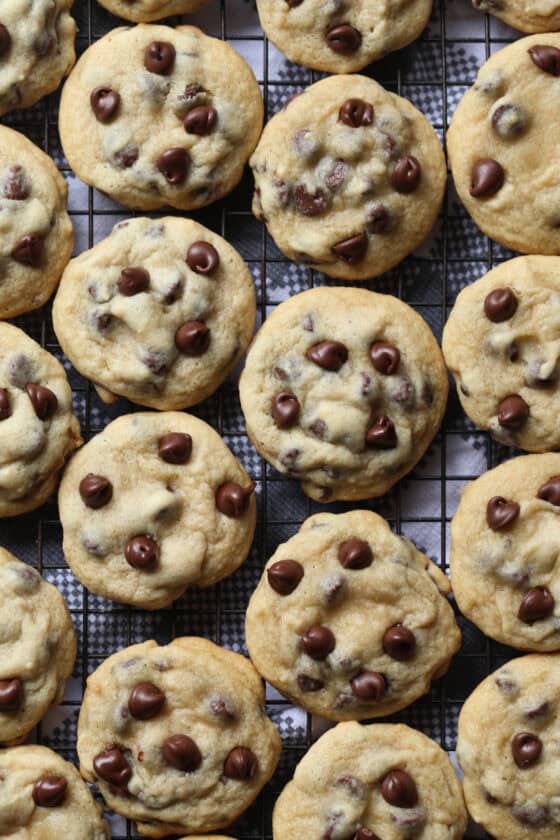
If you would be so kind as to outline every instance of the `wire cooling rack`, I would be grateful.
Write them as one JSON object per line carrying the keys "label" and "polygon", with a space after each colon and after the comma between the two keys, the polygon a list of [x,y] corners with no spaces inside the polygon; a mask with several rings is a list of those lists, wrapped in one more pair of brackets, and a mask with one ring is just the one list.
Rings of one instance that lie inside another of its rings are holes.
{"label": "wire cooling rack", "polygon": [[[76,724],[85,680],[104,658],[123,646],[155,637],[161,644],[178,635],[202,635],[238,652],[246,653],[243,628],[246,606],[267,558],[310,514],[323,509],[338,513],[352,507],[344,502],[324,507],[304,498],[297,483],[281,477],[259,458],[245,434],[234,375],[215,395],[192,412],[214,425],[257,482],[259,521],[251,556],[232,578],[208,590],[189,592],[171,608],[152,613],[120,606],[87,593],[70,572],[62,555],[62,536],[55,499],[35,513],[0,522],[0,543],[36,568],[66,596],[79,638],[79,657],[62,705],[49,713],[31,737],[75,761]],[[410,99],[430,120],[442,138],[452,112],[487,56],[518,36],[506,26],[473,10],[468,0],[437,0],[429,26],[420,41],[364,71],[392,90]],[[357,505],[377,511],[447,571],[449,524],[464,484],[512,454],[469,424],[452,390],[443,429],[417,468],[382,499]],[[410,258],[381,279],[366,285],[373,289],[397,295],[420,311],[439,339],[448,312],[459,290],[511,254],[483,236],[467,216],[450,185],[444,207],[431,238]],[[313,285],[332,282],[308,268],[288,263],[250,212],[251,180],[248,176],[226,200],[192,215],[227,238],[247,261],[255,282],[261,321],[282,300]],[[226,39],[249,61],[262,87],[269,117],[293,94],[322,75],[288,62],[263,36],[252,0],[210,0],[208,7],[195,15],[169,19],[168,23],[192,22],[212,35]],[[393,718],[419,728],[442,745],[454,757],[458,713],[463,701],[485,675],[515,654],[510,649],[490,641],[459,615],[464,644],[445,678],[435,683],[430,694]],[[29,110],[12,113],[3,121],[23,132],[52,156],[69,183],[69,208],[74,222],[77,254],[107,236],[115,223],[132,214],[79,181],[71,172],[61,152],[57,128],[58,95],[54,94]],[[228,832],[241,839],[270,840],[272,803],[312,741],[323,729],[325,724],[294,707],[268,687],[268,710],[283,736],[284,748],[278,771],[249,812]],[[16,320],[19,325],[65,363],[73,390],[75,407],[86,441],[117,415],[137,409],[123,400],[109,408],[101,403],[92,388],[64,359],[52,328],[49,307]],[[79,27],[78,52],[122,22],[105,12],[94,0],[75,0],[74,13]],[[109,816],[115,839],[136,837],[133,826],[118,817]],[[472,825],[468,838],[487,836]]]}

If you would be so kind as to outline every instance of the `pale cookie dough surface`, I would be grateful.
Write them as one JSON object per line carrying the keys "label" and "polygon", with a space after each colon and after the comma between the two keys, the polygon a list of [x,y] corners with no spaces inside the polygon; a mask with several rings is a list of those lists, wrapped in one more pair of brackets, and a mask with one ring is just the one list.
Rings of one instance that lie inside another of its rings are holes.
{"label": "pale cookie dough surface", "polygon": [[489,676],[476,688],[462,707],[458,728],[457,756],[464,774],[464,792],[468,808],[473,818],[495,837],[510,840],[557,840],[560,836],[560,724],[559,709],[560,687],[560,655],[529,655],[511,661]]}
{"label": "pale cookie dough surface", "polygon": [[23,135],[5,126],[0,126],[0,318],[10,318],[43,305],[53,292],[71,255],[73,246],[73,227],[67,212],[67,187],[65,181],[50,158]]}
{"label": "pale cookie dough surface", "polygon": [[57,360],[19,329],[9,323],[0,323],[0,517],[14,516],[37,508],[47,500],[57,485],[58,473],[69,454],[81,444],[79,423],[73,412],[71,390],[63,367]]}
{"label": "pale cookie dough surface", "polygon": [[[76,655],[76,640],[70,615],[62,596],[55,587],[43,580],[37,571],[0,547],[0,603],[2,607],[0,621],[0,744],[5,747],[20,742],[42,718],[50,707],[63,699],[65,681],[72,671]],[[2,808],[0,804],[0,829],[2,826]],[[0,784],[0,801],[2,798],[2,789]]]}
{"label": "pale cookie dough surface", "polygon": [[385,90],[373,80],[362,76],[333,76],[317,82],[292,100],[268,122],[251,161],[256,187],[253,203],[253,213],[263,220],[279,248],[292,260],[311,265],[333,277],[361,280],[382,274],[412,252],[428,235],[438,215],[446,182],[446,167],[440,143],[431,125],[411,103]]}
{"label": "pale cookie dough surface", "polygon": [[557,152],[555,119],[560,105],[560,34],[549,33],[520,39],[495,53],[480,69],[475,85],[465,95],[455,111],[447,136],[447,145],[454,181],[461,200],[477,225],[486,234],[508,248],[526,253],[560,254],[560,162]]}
{"label": "pale cookie dough surface", "polygon": [[251,804],[276,768],[281,748],[280,736],[264,711],[264,687],[256,671],[245,658],[199,638],[181,638],[161,648],[153,640],[123,650],[107,659],[88,679],[78,726],[78,751],[82,775],[89,781],[95,781],[108,805],[118,813],[137,821],[140,833],[156,838],[171,834],[210,831],[229,825]]}
{"label": "pale cookie dough surface", "polygon": [[153,609],[169,605],[191,585],[208,586],[229,575],[246,559],[253,537],[256,515],[254,486],[246,472],[216,432],[201,420],[183,413],[139,413],[118,417],[82,448],[66,470],[60,487],[59,508],[64,534],[63,548],[67,562],[81,582],[93,592],[116,601]]}
{"label": "pale cookie dough surface", "polygon": [[73,840],[109,840],[111,833],[109,826],[102,818],[102,811],[74,766],[46,747],[30,745],[0,751],[0,836],[20,840],[53,840],[58,837],[67,837]]}
{"label": "pale cookie dough surface", "polygon": [[53,321],[56,333],[65,353],[79,371],[100,386],[100,396],[109,402],[118,395],[144,405],[161,409],[183,408],[201,401],[214,392],[238,362],[245,351],[252,335],[256,312],[254,283],[247,267],[237,252],[221,237],[192,220],[168,217],[160,219],[136,218],[117,224],[110,236],[72,261],[65,272],[53,308]]}
{"label": "pale cookie dough surface", "polygon": [[312,746],[296,768],[293,780],[286,786],[277,801],[273,816],[274,840],[292,840],[297,837],[312,840],[340,840],[348,838],[355,840],[400,840],[406,836],[421,840],[461,840],[466,829],[467,817],[460,784],[448,757],[438,745],[424,735],[404,725],[376,724],[365,726],[353,722],[339,724],[324,735]]}
{"label": "pale cookie dough surface", "polygon": [[455,378],[461,403],[466,413],[478,426],[488,430],[501,442],[535,453],[560,449],[560,429],[557,422],[560,405],[559,365],[560,351],[560,258],[549,256],[525,256],[502,263],[478,281],[468,286],[460,293],[444,329],[443,350],[447,366]]}
{"label": "pale cookie dough surface", "polygon": [[486,473],[464,489],[458,509],[452,522],[451,573],[455,597],[462,612],[486,634],[499,641],[517,648],[543,652],[560,650],[560,454],[546,453],[515,458]]}
{"label": "pale cookie dough surface", "polygon": [[352,720],[384,716],[402,709],[429,690],[431,679],[442,675],[462,642],[452,609],[444,597],[451,589],[445,574],[407,540],[393,534],[384,519],[372,512],[359,510],[339,515],[319,514],[306,519],[299,532],[275,551],[247,608],[246,635],[249,654],[258,671],[280,691],[311,712],[333,720]]}
{"label": "pale cookie dough surface", "polygon": [[[383,494],[419,461],[438,430],[444,411],[449,387],[440,349],[426,322],[409,307],[394,297],[355,288],[334,288],[320,287],[298,294],[278,306],[259,330],[250,348],[240,382],[240,397],[248,433],[260,454],[281,472],[299,479],[306,494],[321,501],[364,499]],[[390,349],[375,354],[377,369],[371,358],[372,346],[387,343]]]}
{"label": "pale cookie dough surface", "polygon": [[158,20],[168,16],[193,12],[205,5],[208,0],[97,0],[103,7],[114,14],[134,22],[148,22]]}
{"label": "pale cookie dough surface", "polygon": [[316,69],[336,73],[350,73],[361,69],[371,62],[407,45],[420,35],[431,15],[432,0],[389,0],[385,3],[378,0],[354,0],[344,3],[332,0],[257,0],[257,6],[262,27],[269,38],[291,60]]}
{"label": "pale cookie dough surface", "polygon": [[474,8],[492,15],[500,19],[512,27],[526,33],[549,32],[560,29],[560,5],[557,0],[471,0]]}
{"label": "pale cookie dough surface", "polygon": [[59,123],[62,145],[71,167],[81,179],[129,207],[149,210],[169,205],[179,209],[193,209],[213,202],[230,192],[241,178],[245,164],[255,147],[262,129],[263,105],[260,89],[248,64],[233,48],[221,40],[206,36],[197,28],[140,24],[136,27],[115,29],[88,48],[80,59],[64,87],[61,100]]}
{"label": "pale cookie dough surface", "polygon": [[0,7],[0,116],[13,109],[31,106],[44,96],[56,90],[75,62],[75,44],[76,24],[70,13],[74,0],[4,0]]}

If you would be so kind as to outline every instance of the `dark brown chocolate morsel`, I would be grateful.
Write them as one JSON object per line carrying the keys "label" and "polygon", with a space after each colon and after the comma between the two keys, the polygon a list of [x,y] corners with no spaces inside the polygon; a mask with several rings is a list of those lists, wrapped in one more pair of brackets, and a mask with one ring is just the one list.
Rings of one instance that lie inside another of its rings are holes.
{"label": "dark brown chocolate morsel", "polygon": [[253,482],[246,488],[241,487],[238,483],[232,481],[222,484],[216,491],[215,496],[216,506],[221,513],[232,518],[238,518],[244,514],[248,507],[250,496],[254,493],[255,485]]}
{"label": "dark brown chocolate morsel", "polygon": [[131,715],[138,720],[147,720],[157,715],[162,708],[165,702],[165,694],[154,684],[146,681],[137,684],[129,695],[128,706]]}
{"label": "dark brown chocolate morsel", "polygon": [[308,349],[305,356],[311,361],[320,367],[326,370],[336,372],[341,368],[348,358],[348,351],[345,345],[340,342],[327,340],[315,344]]}
{"label": "dark brown chocolate morsel", "polygon": [[353,128],[368,126],[372,124],[374,115],[374,109],[371,104],[357,98],[345,100],[339,111],[339,121]]}
{"label": "dark brown chocolate morsel", "polygon": [[477,198],[490,196],[495,194],[503,186],[505,175],[503,168],[496,160],[490,159],[480,159],[474,163],[471,175],[470,195]]}
{"label": "dark brown chocolate morsel", "polygon": [[496,496],[490,499],[487,504],[486,515],[486,519],[489,526],[492,530],[497,531],[507,527],[519,517],[520,507],[516,502],[506,500],[504,497]]}
{"label": "dark brown chocolate morsel", "polygon": [[520,429],[527,419],[529,415],[529,408],[526,402],[521,396],[514,394],[506,397],[499,403],[498,410],[498,421],[501,426],[509,429],[516,430]]}
{"label": "dark brown chocolate morsel", "polygon": [[10,49],[12,41],[9,31],[6,26],[2,23],[0,23],[0,58],[6,55]]}
{"label": "dark brown chocolate morsel", "polygon": [[397,371],[400,361],[400,351],[396,346],[387,342],[377,341],[371,345],[369,352],[371,361],[375,369],[380,373],[386,375],[393,375]]}
{"label": "dark brown chocolate morsel", "polygon": [[32,792],[32,796],[33,800],[38,807],[57,807],[61,805],[65,799],[67,787],[67,781],[64,777],[53,774],[49,774],[44,776],[35,783]]}
{"label": "dark brown chocolate morsel", "polygon": [[515,735],[511,743],[512,755],[517,766],[522,769],[527,769],[537,762],[542,752],[543,745],[541,739],[536,735],[527,732],[523,732]]}
{"label": "dark brown chocolate morsel", "polygon": [[8,391],[4,388],[0,388],[0,421],[4,420],[10,417],[12,413],[9,395]]}
{"label": "dark brown chocolate morsel", "polygon": [[120,747],[111,745],[93,758],[93,765],[94,771],[98,777],[112,786],[126,793],[128,784],[132,774],[132,771]]}
{"label": "dark brown chocolate morsel", "polygon": [[192,320],[184,323],[178,328],[175,334],[175,345],[179,351],[185,355],[192,356],[198,356],[202,355],[208,350],[210,343],[210,330],[203,321],[196,320]]}
{"label": "dark brown chocolate morsel", "polygon": [[541,70],[554,76],[560,76],[560,49],[547,45],[535,45],[528,50],[529,55],[534,64]]}
{"label": "dark brown chocolate morsel", "polygon": [[225,777],[241,781],[253,779],[258,771],[259,765],[258,760],[254,752],[250,748],[239,746],[231,750],[224,763],[223,771]]}
{"label": "dark brown chocolate morsel", "polygon": [[413,779],[407,772],[400,769],[396,769],[389,772],[384,778],[381,785],[381,792],[383,797],[387,803],[393,806],[401,808],[411,808],[415,807],[418,801],[418,795],[416,785]]}
{"label": "dark brown chocolate morsel", "polygon": [[299,690],[305,693],[310,692],[316,692],[321,690],[324,686],[324,684],[321,680],[310,677],[304,674],[299,674],[297,677],[297,683]]}
{"label": "dark brown chocolate morsel", "polygon": [[413,632],[399,623],[385,630],[382,642],[384,652],[392,658],[398,661],[407,661],[411,659],[414,654],[416,646],[416,640]]}
{"label": "dark brown chocolate morsel", "polygon": [[342,259],[349,264],[353,265],[362,261],[367,253],[369,240],[366,232],[361,233],[336,243],[331,249],[334,254]]}
{"label": "dark brown chocolate morsel", "polygon": [[413,156],[403,156],[397,160],[395,167],[391,175],[391,184],[396,191],[400,193],[407,194],[413,192],[418,186],[421,176],[421,167],[419,161]]}
{"label": "dark brown chocolate morsel", "polygon": [[120,97],[119,93],[110,88],[104,87],[97,87],[91,92],[90,99],[90,105],[97,120],[102,123],[108,123],[114,118],[119,108],[120,102]]}
{"label": "dark brown chocolate morsel", "polygon": [[560,506],[560,476],[555,476],[551,478],[540,487],[537,494],[538,498],[548,502],[555,506]]}
{"label": "dark brown chocolate morsel", "polygon": [[12,257],[17,261],[23,264],[33,267],[37,267],[41,264],[44,252],[44,244],[43,239],[36,234],[26,234],[17,242],[11,253]]}
{"label": "dark brown chocolate morsel", "polygon": [[218,114],[215,108],[201,105],[191,109],[184,118],[183,123],[183,127],[187,133],[202,136],[210,134],[217,124]]}
{"label": "dark brown chocolate morsel", "polygon": [[484,311],[488,319],[495,323],[500,323],[510,319],[514,314],[518,305],[517,299],[513,291],[509,288],[498,288],[489,293],[486,297],[484,303]]}
{"label": "dark brown chocolate morsel", "polygon": [[79,485],[79,493],[85,505],[90,508],[96,510],[105,506],[111,501],[113,494],[113,485],[105,476],[98,475],[89,472],[81,481]]}
{"label": "dark brown chocolate morsel", "polygon": [[167,150],[161,153],[157,161],[157,167],[170,185],[179,185],[183,183],[187,176],[190,164],[190,156],[186,149],[176,147]]}
{"label": "dark brown chocolate morsel", "polygon": [[300,184],[295,187],[294,194],[294,200],[296,211],[302,215],[309,217],[313,217],[322,214],[327,208],[329,203],[329,199],[323,190],[319,189],[312,193],[308,192],[304,185]]}
{"label": "dark brown chocolate morsel", "polygon": [[288,559],[275,562],[267,570],[267,577],[269,584],[274,591],[283,596],[291,594],[298,586],[304,576],[304,568],[300,563],[294,560]]}
{"label": "dark brown chocolate morsel", "polygon": [[532,624],[537,621],[545,619],[551,616],[554,610],[555,604],[555,599],[549,590],[545,587],[537,587],[530,589],[525,595],[518,610],[518,617],[524,624]]}
{"label": "dark brown chocolate morsel", "polygon": [[366,434],[366,442],[367,446],[386,449],[395,448],[398,443],[396,431],[393,422],[385,415],[380,416],[382,417],[377,418],[373,424],[368,430]]}
{"label": "dark brown chocolate morsel", "polygon": [[10,679],[4,679],[0,680],[0,713],[15,711],[20,708],[23,698],[23,690],[20,678],[12,678]]}
{"label": "dark brown chocolate morsel", "polygon": [[194,740],[188,736],[183,734],[175,734],[165,739],[162,747],[163,757],[166,763],[183,772],[190,773],[198,769],[202,761],[202,756],[198,747]]}
{"label": "dark brown chocolate morsel", "polygon": [[169,75],[174,67],[176,52],[174,46],[170,42],[154,41],[147,46],[144,56],[144,65],[148,71],[161,75]]}
{"label": "dark brown chocolate morsel", "polygon": [[271,411],[276,426],[280,429],[287,429],[293,427],[296,423],[299,417],[300,407],[297,397],[291,392],[284,391],[273,396],[271,407]]}
{"label": "dark brown chocolate morsel", "polygon": [[175,433],[171,432],[159,439],[158,446],[158,454],[161,459],[168,463],[177,465],[186,463],[190,458],[192,451],[192,439],[191,435],[184,433]]}
{"label": "dark brown chocolate morsel", "polygon": [[125,557],[128,563],[133,567],[143,571],[148,571],[154,568],[158,560],[159,554],[157,543],[149,537],[144,535],[140,535],[132,538],[128,541],[125,547]]}
{"label": "dark brown chocolate morsel", "polygon": [[304,652],[313,659],[319,661],[325,660],[330,653],[334,650],[336,643],[334,635],[330,629],[321,625],[316,625],[311,627],[305,632],[301,638],[301,645]]}
{"label": "dark brown chocolate morsel", "polygon": [[47,387],[28,383],[25,388],[36,414],[38,418],[44,421],[53,416],[57,409],[58,405],[58,400],[55,394]]}
{"label": "dark brown chocolate morsel", "polygon": [[150,275],[148,271],[141,267],[135,266],[130,266],[122,269],[118,283],[118,287],[121,294],[128,297],[135,295],[148,290],[150,283]]}
{"label": "dark brown chocolate morsel", "polygon": [[24,200],[28,198],[30,190],[29,186],[26,180],[23,168],[19,165],[14,165],[9,168],[3,182],[3,193],[4,197],[10,200]]}
{"label": "dark brown chocolate morsel", "polygon": [[378,672],[370,671],[364,671],[351,680],[351,686],[353,694],[360,699],[366,701],[377,701],[383,698],[386,692],[386,682],[384,676]]}
{"label": "dark brown chocolate morsel", "polygon": [[362,41],[362,37],[360,32],[352,26],[348,24],[341,24],[332,28],[327,32],[325,37],[327,45],[336,53],[344,55],[349,55],[355,52],[360,48]]}
{"label": "dark brown chocolate morsel", "polygon": [[338,559],[340,563],[344,568],[352,570],[361,570],[370,566],[373,561],[373,553],[368,543],[363,540],[353,538],[340,543],[338,551]]}
{"label": "dark brown chocolate morsel", "polygon": [[187,254],[186,261],[189,267],[196,273],[204,275],[212,275],[219,265],[220,259],[218,253],[214,247],[210,243],[203,241],[195,241],[189,248]]}

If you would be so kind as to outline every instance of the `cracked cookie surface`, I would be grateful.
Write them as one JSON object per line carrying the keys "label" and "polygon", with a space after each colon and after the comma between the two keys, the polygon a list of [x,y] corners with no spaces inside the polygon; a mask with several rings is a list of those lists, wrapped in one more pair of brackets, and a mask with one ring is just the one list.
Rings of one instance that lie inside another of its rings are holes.
{"label": "cracked cookie surface", "polygon": [[194,12],[206,4],[207,0],[97,0],[100,4],[109,11],[125,19],[135,22],[148,22],[155,21],[168,16]]}

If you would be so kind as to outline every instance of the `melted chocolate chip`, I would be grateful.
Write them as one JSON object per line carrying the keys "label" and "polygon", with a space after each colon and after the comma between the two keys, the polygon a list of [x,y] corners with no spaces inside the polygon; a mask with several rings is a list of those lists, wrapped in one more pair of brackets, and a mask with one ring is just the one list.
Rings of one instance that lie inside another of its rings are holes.
{"label": "melted chocolate chip", "polygon": [[0,388],[0,421],[4,420],[10,417],[12,413],[10,402],[9,394],[7,390],[3,388]]}
{"label": "melted chocolate chip", "polygon": [[121,749],[117,746],[112,746],[107,748],[93,758],[93,767],[97,776],[114,787],[122,791],[127,791],[128,783],[132,775],[132,771]]}
{"label": "melted chocolate chip", "polygon": [[183,772],[190,773],[198,769],[202,761],[202,756],[198,747],[194,740],[188,736],[183,734],[175,734],[165,739],[162,748],[163,757],[166,763]]}
{"label": "melted chocolate chip", "polygon": [[397,769],[389,772],[382,781],[381,788],[381,792],[383,797],[387,803],[393,806],[401,808],[411,808],[415,807],[418,801],[418,795],[416,785],[411,776],[405,771]]}
{"label": "melted chocolate chip", "polygon": [[470,195],[474,197],[487,197],[495,194],[503,186],[505,174],[502,166],[496,161],[492,159],[482,159],[475,162],[471,174],[471,178]]}
{"label": "melted chocolate chip", "polygon": [[553,613],[555,605],[555,599],[549,590],[545,587],[536,587],[529,590],[524,597],[519,608],[518,617],[524,624],[533,624],[534,622],[548,618]]}
{"label": "melted chocolate chip", "polygon": [[35,234],[27,234],[20,239],[11,252],[11,256],[17,261],[23,264],[33,267],[38,267],[42,261],[44,250],[44,244],[42,238]]}
{"label": "melted chocolate chip", "polygon": [[128,702],[128,708],[131,714],[135,719],[142,720],[147,720],[157,715],[162,708],[165,702],[165,694],[156,686],[150,682],[142,682],[137,684],[130,694]]}
{"label": "melted chocolate chip", "polygon": [[515,734],[511,744],[512,754],[517,766],[522,769],[527,769],[537,762],[542,752],[543,745],[541,739],[536,735],[526,732]]}
{"label": "melted chocolate chip", "polygon": [[132,538],[128,541],[125,547],[125,557],[128,563],[133,567],[143,571],[148,571],[154,568],[158,560],[159,552],[157,544],[154,540],[147,536],[141,535]]}
{"label": "melted chocolate chip", "polygon": [[512,139],[521,135],[527,126],[527,117],[524,111],[517,105],[508,103],[498,106],[494,111],[491,119],[492,127],[496,134],[503,139]]}
{"label": "melted chocolate chip", "polygon": [[9,51],[11,46],[12,41],[11,36],[8,29],[4,24],[0,23],[0,57],[4,57]]}
{"label": "melted chocolate chip", "polygon": [[397,371],[400,360],[400,351],[396,346],[386,342],[377,341],[373,343],[370,348],[369,353],[371,361],[375,369],[380,373],[386,375],[393,375]]}
{"label": "melted chocolate chip", "polygon": [[305,186],[300,184],[295,187],[294,194],[295,209],[299,213],[308,217],[313,217],[322,214],[328,208],[329,200],[323,190],[319,189],[312,193],[308,192]]}
{"label": "melted chocolate chip", "polygon": [[90,105],[97,120],[104,124],[110,122],[115,116],[119,108],[120,102],[120,94],[110,88],[102,87],[97,87],[91,92],[90,99]]}
{"label": "melted chocolate chip", "polygon": [[164,151],[159,157],[157,161],[157,167],[170,185],[180,185],[186,179],[190,163],[190,158],[189,154],[185,149],[176,147]]}
{"label": "melted chocolate chip", "polygon": [[355,52],[360,48],[362,41],[361,33],[352,26],[348,24],[341,24],[330,29],[326,34],[325,39],[327,44],[334,52],[344,55],[349,55]]}
{"label": "melted chocolate chip", "polygon": [[224,763],[223,771],[225,777],[233,779],[243,781],[254,778],[258,770],[259,765],[257,757],[251,749],[238,746],[231,750]]}
{"label": "melted chocolate chip", "polygon": [[192,450],[192,439],[191,435],[184,433],[168,433],[158,440],[158,454],[161,459],[168,463],[177,465],[186,463],[190,458]]}
{"label": "melted chocolate chip", "polygon": [[520,507],[516,502],[508,501],[502,497],[497,496],[491,498],[487,504],[486,515],[487,523],[492,530],[497,531],[507,527],[519,517]]}
{"label": "melted chocolate chip", "polygon": [[381,415],[368,430],[366,434],[366,444],[370,447],[387,449],[396,448],[398,441],[396,431],[393,422],[385,415]]}
{"label": "melted chocolate chip", "polygon": [[369,210],[366,217],[367,229],[371,234],[380,234],[384,233],[389,229],[391,222],[391,216],[387,208],[383,205],[377,205]]}
{"label": "melted chocolate chip", "polygon": [[272,398],[271,411],[276,426],[280,429],[287,429],[293,427],[297,422],[299,416],[300,408],[299,402],[297,398],[294,394],[285,391],[277,394]]}
{"label": "melted chocolate chip", "polygon": [[251,494],[254,492],[255,486],[253,482],[246,488],[241,487],[238,483],[231,481],[223,484],[216,490],[215,497],[216,506],[220,512],[229,517],[234,518],[238,518],[244,514],[248,507]]}
{"label": "melted chocolate chip", "polygon": [[336,643],[334,635],[330,629],[324,626],[316,625],[311,627],[305,632],[301,638],[301,646],[304,652],[313,659],[319,661],[325,660],[330,653],[334,650]]}
{"label": "melted chocolate chip", "polygon": [[58,400],[55,394],[47,387],[28,383],[25,388],[37,417],[43,421],[47,420],[55,413],[58,406]]}
{"label": "melted chocolate chip", "polygon": [[23,697],[22,684],[20,678],[13,678],[0,680],[0,713],[15,711],[19,709],[21,705]]}
{"label": "melted chocolate chip", "polygon": [[351,680],[351,686],[353,694],[360,699],[366,701],[377,701],[383,698],[386,692],[387,685],[384,676],[378,672],[370,671],[364,671]]}
{"label": "melted chocolate chip", "polygon": [[527,419],[529,415],[529,407],[522,397],[518,395],[510,395],[502,400],[499,404],[498,409],[498,421],[501,426],[509,429],[516,430],[520,429]]}
{"label": "melted chocolate chip", "polygon": [[349,99],[344,102],[339,111],[339,121],[353,128],[368,126],[373,123],[374,109],[372,105],[360,99]]}
{"label": "melted chocolate chip", "polygon": [[299,674],[297,677],[297,684],[300,690],[305,693],[310,692],[315,692],[319,691],[324,687],[324,683],[320,680],[310,677],[304,674]]}
{"label": "melted chocolate chip", "polygon": [[546,501],[555,506],[560,506],[560,476],[554,476],[542,485],[539,489],[537,494],[538,498]]}
{"label": "melted chocolate chip", "polygon": [[486,297],[484,303],[484,310],[485,314],[489,320],[495,323],[500,323],[510,319],[514,314],[517,308],[518,304],[516,296],[510,288],[499,288],[489,293]]}
{"label": "melted chocolate chip", "polygon": [[8,169],[6,178],[5,178],[2,189],[4,197],[10,200],[24,200],[28,198],[30,190],[25,177],[23,169],[20,165],[14,165]]}
{"label": "melted chocolate chip", "polygon": [[304,570],[302,565],[294,560],[288,559],[275,562],[267,570],[267,575],[268,583],[274,591],[283,596],[291,594],[298,586],[304,576]]}
{"label": "melted chocolate chip", "polygon": [[137,160],[139,155],[139,150],[137,146],[127,146],[124,148],[119,150],[114,153],[114,160],[117,166],[124,169],[132,167]]}
{"label": "melted chocolate chip", "polygon": [[306,358],[325,370],[336,372],[344,365],[348,358],[348,351],[345,345],[340,342],[334,341],[322,341],[309,348],[306,353]]}
{"label": "melted chocolate chip", "polygon": [[528,50],[529,55],[534,64],[541,70],[554,76],[560,76],[560,50],[554,47],[546,45],[535,45]]}
{"label": "melted chocolate chip", "polygon": [[202,136],[210,134],[216,126],[218,115],[216,109],[210,106],[197,106],[188,112],[183,121],[183,127],[187,133]]}
{"label": "melted chocolate chip", "polygon": [[341,241],[332,246],[331,251],[337,256],[341,258],[347,263],[351,265],[357,264],[364,259],[368,249],[368,235],[363,231],[362,233]]}
{"label": "melted chocolate chip", "polygon": [[342,160],[336,161],[332,170],[325,178],[325,182],[329,189],[334,192],[338,189],[345,180],[347,176],[349,168],[347,163]]}
{"label": "melted chocolate chip", "polygon": [[202,355],[208,350],[210,343],[210,330],[203,321],[194,320],[186,322],[179,327],[175,334],[175,345],[180,352],[189,356],[198,356]]}
{"label": "melted chocolate chip", "polygon": [[64,777],[53,774],[48,774],[37,781],[34,786],[32,792],[32,798],[36,805],[40,807],[57,807],[62,804],[65,798],[67,787],[67,781]]}
{"label": "melted chocolate chip", "polygon": [[144,65],[148,71],[161,75],[169,75],[174,67],[176,52],[174,46],[169,42],[154,41],[149,44],[145,51],[144,58]]}
{"label": "melted chocolate chip", "polygon": [[352,538],[341,543],[338,549],[338,559],[340,563],[344,568],[352,570],[361,570],[370,566],[373,561],[373,553],[368,543],[363,540]]}
{"label": "melted chocolate chip", "polygon": [[82,499],[86,506],[95,510],[99,509],[107,505],[111,501],[113,494],[113,485],[108,479],[103,476],[90,473],[81,480],[79,487],[79,492]]}
{"label": "melted chocolate chip", "polygon": [[195,241],[189,248],[186,259],[187,264],[195,273],[205,275],[211,275],[218,268],[220,261],[218,253],[214,247],[210,243],[203,241]]}
{"label": "melted chocolate chip", "polygon": [[150,284],[150,275],[148,271],[141,267],[131,266],[123,269],[121,272],[118,283],[118,287],[121,294],[128,297],[147,291]]}
{"label": "melted chocolate chip", "polygon": [[391,176],[391,184],[396,191],[400,193],[407,194],[415,191],[421,179],[421,167],[419,161],[413,156],[405,156],[398,159]]}
{"label": "melted chocolate chip", "polygon": [[404,662],[410,660],[414,654],[416,646],[416,640],[413,632],[399,623],[385,630],[382,642],[384,652],[393,659]]}

